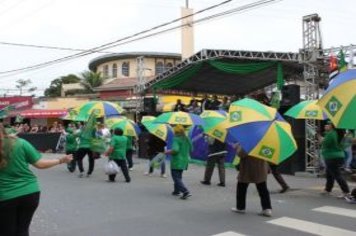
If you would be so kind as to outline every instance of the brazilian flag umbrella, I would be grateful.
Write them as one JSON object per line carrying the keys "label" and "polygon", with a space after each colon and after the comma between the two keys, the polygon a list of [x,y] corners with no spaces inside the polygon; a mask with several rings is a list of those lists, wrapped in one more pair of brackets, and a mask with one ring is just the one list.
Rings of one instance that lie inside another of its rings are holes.
{"label": "brazilian flag umbrella", "polygon": [[244,150],[251,156],[276,164],[283,162],[295,152],[297,148],[296,142],[292,134],[290,124],[286,122],[278,112],[273,108],[264,105],[252,99],[245,98],[231,104],[229,111],[230,121],[228,132],[232,136],[234,140],[237,140]]}
{"label": "brazilian flag umbrella", "polygon": [[151,121],[150,121],[143,122],[144,127],[145,126],[149,133],[150,133],[154,135],[160,139],[166,142],[167,146],[170,148],[173,142],[174,134],[173,128],[168,124],[163,124],[155,123]]}
{"label": "brazilian flag umbrella", "polygon": [[158,116],[154,121],[156,123],[167,123],[173,125],[184,125],[188,126],[193,125],[202,125],[205,123],[204,122],[200,116],[190,113],[186,112],[182,112],[181,111],[177,112],[170,112],[164,113]]}
{"label": "brazilian flag umbrella", "polygon": [[118,123],[126,119],[128,119],[124,116],[121,116],[117,117],[112,117],[105,119],[105,124],[110,130],[112,126],[116,123]]}
{"label": "brazilian flag umbrella", "polygon": [[308,119],[323,120],[327,119],[327,118],[326,114],[322,111],[322,108],[318,105],[317,104],[317,100],[306,100],[308,101],[303,101],[297,104],[292,107],[285,113],[284,114],[288,116],[292,117],[296,119]]}
{"label": "brazilian flag umbrella", "polygon": [[225,142],[227,137],[227,129],[226,125],[224,126],[227,120],[227,112],[226,112],[222,110],[205,110],[200,116],[204,121],[204,123],[202,127],[205,133],[210,136],[222,142]]}
{"label": "brazilian flag umbrella", "polygon": [[116,130],[114,129],[119,128],[123,130],[123,135],[128,136],[139,138],[138,137],[141,131],[139,127],[136,123],[129,119],[124,119],[116,123],[114,123],[111,127],[111,129]]}
{"label": "brazilian flag umbrella", "polygon": [[337,75],[332,81],[322,97],[319,100],[317,104],[322,107],[322,108],[328,117],[337,128],[352,129],[356,129],[356,69],[351,69]]}

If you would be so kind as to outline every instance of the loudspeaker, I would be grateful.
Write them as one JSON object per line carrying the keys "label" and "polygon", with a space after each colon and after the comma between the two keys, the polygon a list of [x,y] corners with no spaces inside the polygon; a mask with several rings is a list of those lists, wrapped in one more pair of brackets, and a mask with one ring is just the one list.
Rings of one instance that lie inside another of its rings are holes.
{"label": "loudspeaker", "polygon": [[143,103],[143,111],[149,114],[150,115],[154,115],[154,114],[156,111],[156,107],[155,98],[144,98]]}
{"label": "loudspeaker", "polygon": [[300,102],[300,87],[299,85],[291,84],[289,85],[287,85],[283,86],[282,91],[282,95],[281,106],[291,106],[295,105]]}

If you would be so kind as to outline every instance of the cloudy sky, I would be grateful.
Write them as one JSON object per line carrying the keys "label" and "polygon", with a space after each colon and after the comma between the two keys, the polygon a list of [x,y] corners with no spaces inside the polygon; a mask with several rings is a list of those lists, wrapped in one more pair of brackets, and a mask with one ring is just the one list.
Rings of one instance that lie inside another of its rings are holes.
{"label": "cloudy sky", "polygon": [[[0,95],[16,93],[15,88],[15,81],[19,79],[30,79],[38,89],[37,95],[41,95],[53,79],[72,73],[77,74],[88,69],[89,60],[104,54],[96,53],[70,60],[37,70],[32,70],[27,72],[7,73],[5,72],[27,67],[61,58],[78,53],[77,51],[54,50],[8,45],[8,43],[23,44],[79,49],[89,49],[103,44],[121,39],[125,37],[180,17],[180,7],[185,6],[185,0],[30,0],[0,0]],[[302,47],[302,16],[317,12],[322,19],[321,26],[324,48],[335,47],[345,45],[356,44],[356,36],[354,12],[356,8],[356,0],[283,0],[267,5],[204,22],[195,25],[195,52],[205,48],[216,49],[249,50],[296,52]],[[150,51],[181,53],[180,31],[176,30],[157,36],[122,45],[106,50],[110,52]],[[234,0],[217,8],[195,16],[197,19],[258,1],[256,0]],[[219,3],[224,0],[189,0],[190,7],[197,11]]]}

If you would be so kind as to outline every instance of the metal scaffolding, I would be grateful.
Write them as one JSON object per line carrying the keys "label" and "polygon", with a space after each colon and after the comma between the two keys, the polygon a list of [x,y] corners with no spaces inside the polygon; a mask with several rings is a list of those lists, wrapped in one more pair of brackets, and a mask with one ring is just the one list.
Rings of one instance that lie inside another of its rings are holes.
{"label": "metal scaffolding", "polygon": [[136,58],[137,66],[137,80],[138,78],[137,84],[134,91],[138,96],[136,107],[136,111],[137,115],[142,111],[143,111],[144,101],[144,94],[146,81],[145,74],[144,57],[142,56]]}

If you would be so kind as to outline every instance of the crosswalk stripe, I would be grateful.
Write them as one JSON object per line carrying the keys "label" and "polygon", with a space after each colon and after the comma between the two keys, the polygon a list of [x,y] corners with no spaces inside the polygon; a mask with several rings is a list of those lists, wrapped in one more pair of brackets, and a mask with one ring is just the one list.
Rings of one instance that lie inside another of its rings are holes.
{"label": "crosswalk stripe", "polygon": [[277,219],[266,222],[268,223],[301,231],[312,234],[323,236],[333,236],[337,235],[348,236],[355,236],[355,232],[335,227],[333,227],[321,224],[296,219],[287,217],[282,217]]}
{"label": "crosswalk stripe", "polygon": [[349,217],[356,218],[356,210],[354,210],[343,208],[328,206],[323,206],[325,207],[321,207],[312,209],[314,211],[326,213],[338,215]]}
{"label": "crosswalk stripe", "polygon": [[219,233],[221,234],[211,235],[214,236],[246,236],[241,234],[240,234],[230,231],[226,231],[228,232]]}

